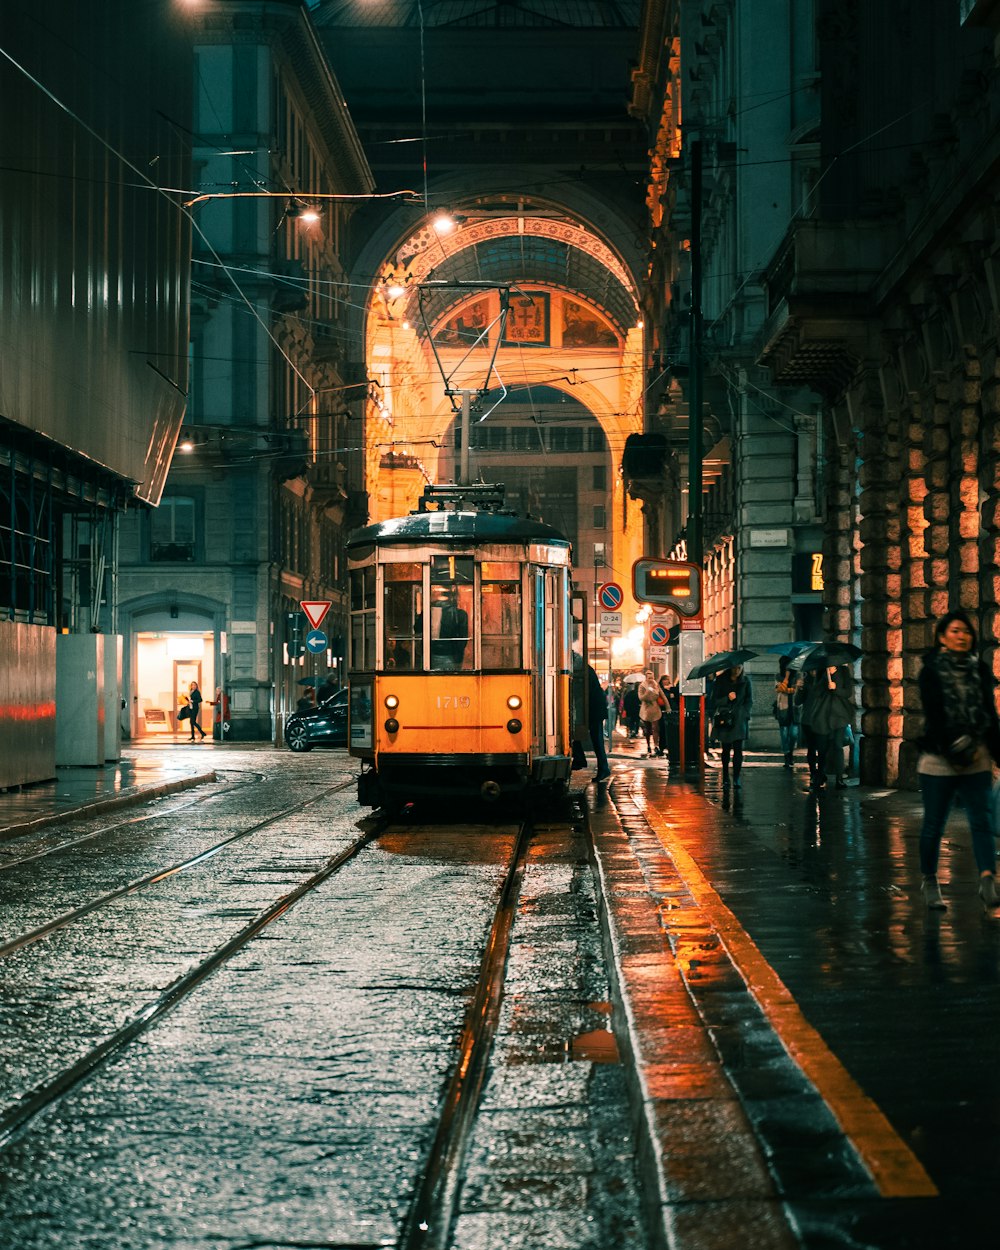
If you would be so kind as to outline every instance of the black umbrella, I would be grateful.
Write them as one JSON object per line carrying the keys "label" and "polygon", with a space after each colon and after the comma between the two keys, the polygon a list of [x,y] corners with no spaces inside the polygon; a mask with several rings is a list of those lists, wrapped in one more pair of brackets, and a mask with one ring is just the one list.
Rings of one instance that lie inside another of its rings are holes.
{"label": "black umbrella", "polygon": [[815,644],[792,659],[788,667],[790,671],[803,672],[853,663],[863,655],[862,650],[853,644],[836,641]]}
{"label": "black umbrella", "polygon": [[768,645],[763,648],[764,653],[782,656],[795,657],[805,650],[819,644],[813,642],[797,640],[799,641],[790,641]]}
{"label": "black umbrella", "polygon": [[717,673],[740,666],[748,660],[756,657],[758,653],[751,650],[743,649],[741,650],[722,652],[708,658],[690,670],[687,676],[687,680],[696,680],[703,677],[711,676]]}

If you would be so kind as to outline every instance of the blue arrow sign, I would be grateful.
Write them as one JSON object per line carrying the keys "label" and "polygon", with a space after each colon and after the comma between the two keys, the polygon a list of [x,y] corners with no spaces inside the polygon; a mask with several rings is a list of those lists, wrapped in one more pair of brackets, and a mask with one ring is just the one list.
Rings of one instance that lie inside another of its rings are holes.
{"label": "blue arrow sign", "polygon": [[623,600],[623,592],[621,586],[614,582],[601,584],[598,592],[598,596],[601,607],[608,611],[615,611],[621,607]]}
{"label": "blue arrow sign", "polygon": [[328,638],[325,632],[318,630],[312,630],[307,635],[305,641],[305,646],[311,653],[318,654],[324,651],[328,648]]}

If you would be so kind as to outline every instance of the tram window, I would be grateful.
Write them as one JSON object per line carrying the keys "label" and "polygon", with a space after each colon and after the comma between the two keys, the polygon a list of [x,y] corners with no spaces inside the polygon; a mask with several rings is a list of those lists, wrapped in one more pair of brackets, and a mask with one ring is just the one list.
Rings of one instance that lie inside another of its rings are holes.
{"label": "tram window", "polygon": [[373,668],[375,661],[375,569],[373,565],[358,569],[352,570],[350,576],[351,624],[351,666],[354,671],[365,671]]}
{"label": "tram window", "polygon": [[430,645],[430,667],[432,671],[472,670],[474,661],[474,640],[472,635],[474,562],[472,557],[431,556]]}
{"label": "tram window", "polygon": [[[481,648],[483,669],[517,670],[521,668],[521,632],[520,585],[518,581],[488,582],[484,580],[481,587]],[[485,577],[486,568],[484,564],[483,571]]]}
{"label": "tram window", "polygon": [[423,566],[418,563],[389,564],[384,567],[385,593],[384,615],[385,627],[384,650],[384,668],[403,672],[423,669],[422,604],[422,580]]}

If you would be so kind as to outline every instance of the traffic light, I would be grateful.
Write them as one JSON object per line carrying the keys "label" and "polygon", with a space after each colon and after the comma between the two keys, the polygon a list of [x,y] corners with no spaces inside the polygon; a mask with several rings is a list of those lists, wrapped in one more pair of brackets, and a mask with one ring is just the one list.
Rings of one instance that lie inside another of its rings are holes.
{"label": "traffic light", "polygon": [[687,562],[643,558],[636,561],[633,566],[633,594],[636,601],[671,608],[681,617],[698,617],[702,612],[700,571],[697,565]]}

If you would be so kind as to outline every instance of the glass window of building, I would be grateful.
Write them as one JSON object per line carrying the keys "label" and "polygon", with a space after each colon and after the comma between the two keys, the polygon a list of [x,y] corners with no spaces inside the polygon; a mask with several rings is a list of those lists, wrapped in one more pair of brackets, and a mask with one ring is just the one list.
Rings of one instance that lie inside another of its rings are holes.
{"label": "glass window of building", "polygon": [[164,496],[158,508],[150,513],[150,560],[155,561],[193,561],[195,557],[195,499],[183,496]]}

